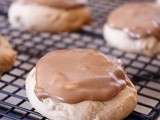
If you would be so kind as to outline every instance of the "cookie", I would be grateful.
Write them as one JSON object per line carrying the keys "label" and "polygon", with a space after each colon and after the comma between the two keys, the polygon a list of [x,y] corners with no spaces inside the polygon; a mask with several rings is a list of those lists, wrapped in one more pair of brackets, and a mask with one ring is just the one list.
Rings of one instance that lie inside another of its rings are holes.
{"label": "cookie", "polygon": [[15,61],[16,57],[16,51],[14,51],[9,43],[6,39],[6,38],[0,36],[0,75],[5,72],[12,68],[13,65]]}
{"label": "cookie", "polygon": [[158,4],[152,3],[143,2],[141,3],[127,3],[121,6],[120,6],[111,12],[108,17],[106,24],[105,22],[103,33],[104,37],[108,44],[114,47],[124,50],[124,51],[133,52],[153,57],[160,53],[160,33],[159,35],[160,29],[159,23],[160,17],[160,8]]}
{"label": "cookie", "polygon": [[[69,32],[78,30],[84,25],[90,22],[91,20],[91,14],[89,10],[83,2],[81,3],[78,2],[78,3],[73,0],[69,2],[65,2],[62,4],[60,3],[64,0],[56,1],[58,0],[53,0],[52,2],[54,3],[50,4],[49,3],[51,2],[50,0],[46,1],[28,0],[23,0],[21,1],[17,1],[12,3],[9,10],[9,22],[11,23],[12,27],[23,30],[31,31],[44,32],[49,32],[53,33],[62,32]],[[73,3],[73,4],[70,3],[74,2]],[[28,1],[27,3],[25,2]],[[67,9],[66,7],[67,5]]]}
{"label": "cookie", "polygon": [[43,115],[48,118],[52,120],[101,120],[119,120],[124,118],[128,116],[134,109],[136,105],[137,101],[137,96],[135,87],[125,73],[122,67],[120,62],[105,55],[99,52],[93,50],[83,49],[75,49],[71,50],[60,50],[51,52],[46,55],[39,60],[36,65],[31,71],[28,76],[25,83],[26,87],[26,92],[29,100],[34,108]]}

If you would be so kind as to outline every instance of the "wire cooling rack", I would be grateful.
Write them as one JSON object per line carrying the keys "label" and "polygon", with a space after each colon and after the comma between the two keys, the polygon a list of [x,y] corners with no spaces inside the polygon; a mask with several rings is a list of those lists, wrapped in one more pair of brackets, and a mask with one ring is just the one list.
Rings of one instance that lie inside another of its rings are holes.
{"label": "wire cooling rack", "polygon": [[[24,32],[13,29],[9,24],[7,18],[7,14],[8,8],[11,2],[10,0],[0,0],[0,35],[7,36],[12,45],[18,52],[18,56],[13,68],[8,72],[3,75],[0,81],[0,120],[20,120],[18,119],[26,120],[43,120],[47,119],[34,110],[30,104],[27,98],[25,93],[25,89],[24,85],[25,79],[28,73],[34,66],[39,58],[43,55],[49,51],[57,49],[70,48],[86,48],[95,49],[107,54],[121,59],[124,64],[124,67],[127,73],[132,80],[136,87],[138,92],[138,104],[134,111],[130,114],[126,120],[155,120],[159,118],[160,112],[160,55],[152,59],[142,55],[138,55],[131,53],[126,53],[106,45],[102,35],[102,28],[107,16],[110,11],[119,5],[128,2],[135,2],[135,0],[90,0],[89,7],[93,14],[93,22],[89,25],[85,26],[81,31],[70,33],[57,34],[43,33],[36,33]],[[136,0],[141,1],[143,0]]]}

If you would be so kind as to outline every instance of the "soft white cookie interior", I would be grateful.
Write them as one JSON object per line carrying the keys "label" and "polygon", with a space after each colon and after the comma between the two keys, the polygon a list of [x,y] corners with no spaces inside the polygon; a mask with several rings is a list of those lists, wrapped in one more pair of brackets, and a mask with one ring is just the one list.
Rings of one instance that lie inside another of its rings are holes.
{"label": "soft white cookie interior", "polygon": [[108,101],[85,101],[74,104],[70,104],[59,102],[54,101],[49,98],[42,101],[39,101],[34,92],[35,87],[36,83],[35,76],[35,68],[33,68],[31,72],[29,74],[26,80],[26,92],[29,100],[33,107],[39,112],[50,119],[55,120],[110,120],[114,119],[115,120],[119,120],[124,118],[135,108],[136,102],[136,91],[133,86],[131,87],[127,87],[120,92],[117,96],[112,99]]}
{"label": "soft white cookie interior", "polygon": [[145,54],[151,56],[154,54],[157,54],[155,53],[160,52],[160,46],[159,48],[160,42],[157,38],[151,36],[151,37],[137,39],[133,39],[128,36],[125,32],[119,29],[116,29],[107,25],[106,23],[104,26],[104,28],[103,33],[104,37],[108,44],[112,46],[126,51],[140,53]]}
{"label": "soft white cookie interior", "polygon": [[157,3],[160,4],[160,0],[157,0]]}
{"label": "soft white cookie interior", "polygon": [[78,4],[79,3],[86,4],[88,3],[88,0],[76,0]]}

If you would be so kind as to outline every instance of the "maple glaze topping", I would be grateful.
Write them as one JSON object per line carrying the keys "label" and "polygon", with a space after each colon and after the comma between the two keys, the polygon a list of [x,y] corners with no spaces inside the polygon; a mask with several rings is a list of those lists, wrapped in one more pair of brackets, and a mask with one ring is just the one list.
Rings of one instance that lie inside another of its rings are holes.
{"label": "maple glaze topping", "polygon": [[108,18],[108,24],[113,27],[120,29],[122,29],[132,38],[144,38],[150,36],[154,36],[158,38],[160,38],[160,7],[158,4],[143,2],[141,3],[128,3],[121,6],[116,9],[112,12],[111,13]]}
{"label": "maple glaze topping", "polygon": [[54,7],[58,8],[67,9],[78,7],[83,6],[87,4],[87,0],[18,0],[16,1],[21,1],[27,3],[33,3],[47,6]]}
{"label": "maple glaze topping", "polygon": [[36,74],[35,72],[36,79],[36,83],[35,92],[40,101],[41,100],[47,98],[51,98],[56,101],[59,101],[69,103],[75,103],[80,102],[84,100],[92,100],[97,101],[102,100],[106,100],[110,99],[120,92],[119,91],[123,89],[126,85],[126,77],[124,71],[123,71],[120,63],[116,60],[110,58],[99,52],[93,50],[83,49],[74,49],[72,50],[60,50],[51,52],[46,55],[39,60],[36,66]]}

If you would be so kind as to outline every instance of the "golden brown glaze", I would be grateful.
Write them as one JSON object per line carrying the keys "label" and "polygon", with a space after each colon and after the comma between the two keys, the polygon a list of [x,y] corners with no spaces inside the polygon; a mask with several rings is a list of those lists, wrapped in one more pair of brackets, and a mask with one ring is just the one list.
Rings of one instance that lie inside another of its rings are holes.
{"label": "golden brown glaze", "polygon": [[135,38],[140,38],[144,37],[153,36],[160,38],[160,7],[158,4],[143,2],[141,3],[128,3],[121,6],[116,9],[112,12],[111,13],[108,18],[108,24],[113,27],[120,29],[123,29],[130,37]]}
{"label": "golden brown glaze", "polygon": [[72,50],[60,50],[51,52],[46,55],[39,60],[36,66],[36,83],[35,92],[37,96],[40,100],[47,98],[51,98],[56,101],[58,101],[70,103],[76,103],[85,100],[95,100],[93,101],[102,100],[106,100],[110,99],[117,94],[126,86],[126,77],[124,71],[123,71],[120,63],[116,60],[114,60],[97,51],[84,49],[76,49]]}
{"label": "golden brown glaze", "polygon": [[47,6],[54,7],[58,8],[67,9],[78,7],[83,6],[87,3],[84,2],[84,0],[82,0],[82,3],[81,0],[18,0],[16,1],[21,1],[27,3],[34,3]]}

